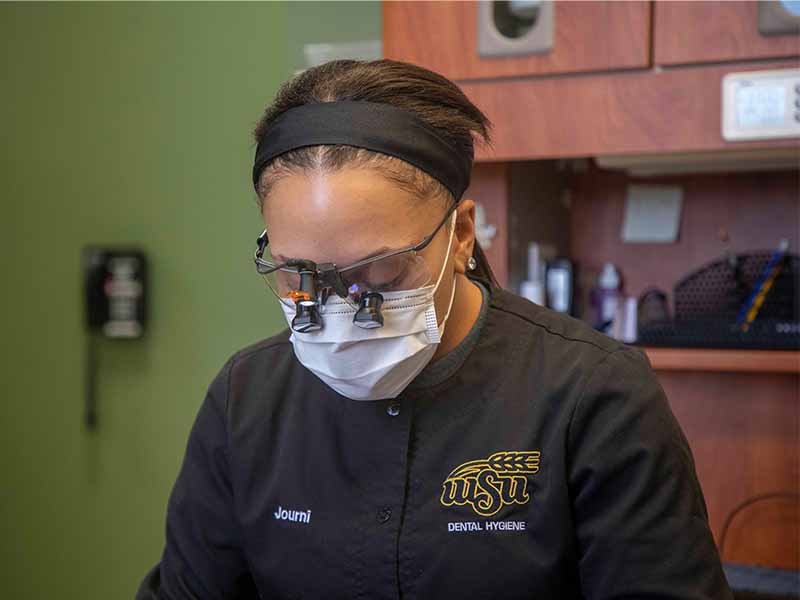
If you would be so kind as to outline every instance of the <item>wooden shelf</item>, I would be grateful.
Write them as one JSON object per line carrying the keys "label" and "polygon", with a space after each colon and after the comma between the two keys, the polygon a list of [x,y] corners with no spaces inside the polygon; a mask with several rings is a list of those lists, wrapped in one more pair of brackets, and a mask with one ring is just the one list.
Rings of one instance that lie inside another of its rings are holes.
{"label": "wooden shelf", "polygon": [[660,348],[646,347],[645,350],[655,370],[666,371],[746,372],[773,373],[800,373],[800,351],[750,350],[733,350],[690,348]]}

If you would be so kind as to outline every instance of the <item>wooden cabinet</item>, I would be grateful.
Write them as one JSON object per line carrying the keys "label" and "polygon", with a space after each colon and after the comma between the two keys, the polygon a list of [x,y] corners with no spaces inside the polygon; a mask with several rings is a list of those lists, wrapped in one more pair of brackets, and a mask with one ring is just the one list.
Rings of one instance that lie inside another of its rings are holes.
{"label": "wooden cabinet", "polygon": [[650,3],[641,1],[621,2],[572,1],[555,3],[555,29],[553,49],[545,54],[510,57],[481,57],[478,52],[477,33],[478,2],[470,1],[414,2],[384,1],[384,53],[386,57],[416,63],[455,80],[481,79],[527,75],[542,75],[648,67],[649,55]]}
{"label": "wooden cabinet", "polygon": [[793,68],[796,62],[788,60],[758,63],[709,65],[703,67],[628,72],[582,77],[558,77],[489,82],[466,82],[461,84],[463,91],[493,122],[494,148],[478,150],[477,160],[520,160],[605,155],[692,152],[742,149],[792,147],[797,146],[797,139],[744,142],[726,142],[721,134],[721,83],[724,75],[731,72]]}
{"label": "wooden cabinet", "polygon": [[723,545],[721,537],[724,523],[736,510],[757,498],[776,493],[797,493],[800,458],[798,451],[800,412],[797,393],[800,380],[797,374],[687,372],[659,371],[658,375],[673,411],[689,441],[707,506],[710,524],[724,561],[795,570],[800,568],[800,544],[798,534],[798,505],[796,497],[783,503],[761,502],[753,505],[733,522]]}
{"label": "wooden cabinet", "polygon": [[661,65],[672,65],[708,62],[788,57],[800,55],[800,35],[761,35],[758,26],[758,2],[753,0],[739,2],[723,1],[659,1],[654,3],[654,63]]}
{"label": "wooden cabinet", "polygon": [[477,2],[384,2],[384,49],[387,57],[419,64],[455,80],[494,123],[495,152],[478,152],[478,161],[519,160],[629,154],[706,152],[733,149],[784,148],[797,145],[797,139],[726,142],[721,131],[721,84],[723,76],[732,72],[797,68],[800,51],[800,35],[761,36],[758,31],[756,2],[555,2],[555,47],[548,54],[498,58],[481,58],[477,50]]}

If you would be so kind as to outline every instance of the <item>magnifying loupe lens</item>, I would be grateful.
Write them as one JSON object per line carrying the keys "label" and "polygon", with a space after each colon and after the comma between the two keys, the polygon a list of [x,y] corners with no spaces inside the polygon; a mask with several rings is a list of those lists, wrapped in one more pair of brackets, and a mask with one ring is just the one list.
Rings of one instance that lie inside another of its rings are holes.
{"label": "magnifying loupe lens", "polygon": [[292,329],[297,332],[302,333],[306,333],[318,330],[322,328],[322,323],[319,312],[316,306],[308,306],[298,303],[295,316],[292,321]]}
{"label": "magnifying loupe lens", "polygon": [[364,329],[370,329],[382,327],[384,323],[383,317],[381,311],[381,307],[383,303],[383,298],[380,293],[372,292],[364,294],[361,298],[360,306],[354,317],[353,324]]}
{"label": "magnifying loupe lens", "polygon": [[379,292],[377,293],[415,290],[428,284],[433,279],[426,261],[414,251],[410,251],[377,260],[352,269],[346,269],[341,272],[342,279],[349,292],[349,298],[360,306],[360,301],[363,294],[367,292]]}

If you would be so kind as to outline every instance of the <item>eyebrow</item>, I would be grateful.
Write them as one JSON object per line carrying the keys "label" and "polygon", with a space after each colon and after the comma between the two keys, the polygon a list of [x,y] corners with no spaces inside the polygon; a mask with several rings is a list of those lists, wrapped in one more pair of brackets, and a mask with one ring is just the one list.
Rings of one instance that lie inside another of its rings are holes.
{"label": "eyebrow", "polygon": [[[382,246],[370,254],[367,255],[355,261],[351,261],[351,262],[347,264],[353,264],[367,260],[368,260],[389,251],[396,250],[386,246]],[[405,248],[405,246],[402,247],[397,249]]]}
{"label": "eyebrow", "polygon": [[[410,245],[406,245],[397,248],[393,248],[386,246],[382,246],[371,253],[356,260],[347,263],[343,265],[336,263],[337,267],[346,267],[375,257],[388,252],[398,250],[402,250]],[[272,256],[278,263],[284,263],[291,259],[277,253],[273,253]],[[299,257],[291,257],[296,259]]]}

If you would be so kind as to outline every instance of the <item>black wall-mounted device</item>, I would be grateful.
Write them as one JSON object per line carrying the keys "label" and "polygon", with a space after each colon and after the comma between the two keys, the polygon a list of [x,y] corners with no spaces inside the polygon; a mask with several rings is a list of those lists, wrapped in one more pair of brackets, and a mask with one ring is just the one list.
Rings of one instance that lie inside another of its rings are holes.
{"label": "black wall-mounted device", "polygon": [[84,271],[85,305],[85,318],[87,327],[110,338],[139,338],[144,332],[147,310],[146,296],[147,284],[147,268],[145,256],[140,250],[87,247],[84,251],[83,263]]}
{"label": "black wall-mounted device", "polygon": [[107,338],[122,339],[137,339],[144,334],[147,315],[147,262],[144,253],[139,249],[90,246],[83,249],[82,260],[84,307],[84,320],[88,331],[87,342],[86,381],[86,424],[89,429],[95,429],[97,424],[95,389],[96,370],[95,347],[95,338],[99,334]]}

